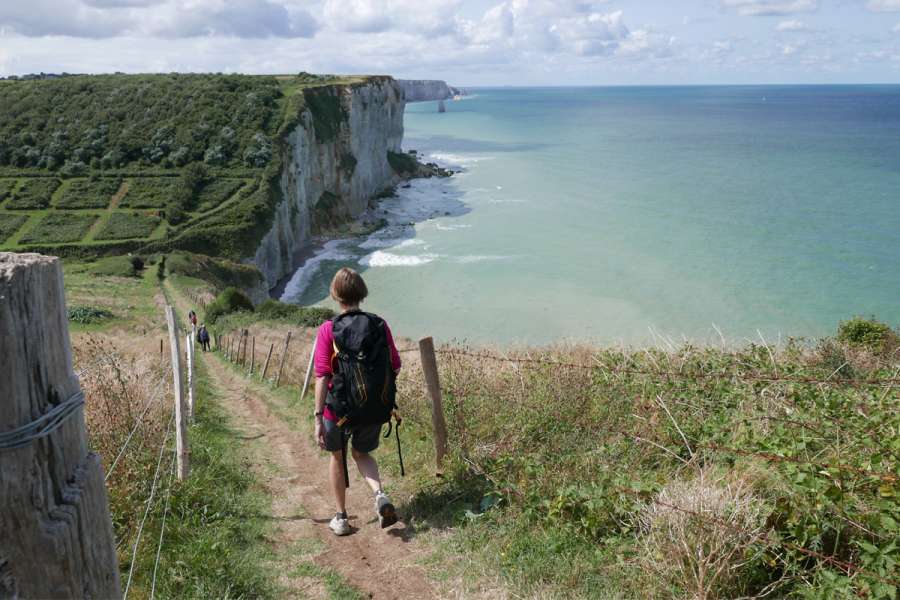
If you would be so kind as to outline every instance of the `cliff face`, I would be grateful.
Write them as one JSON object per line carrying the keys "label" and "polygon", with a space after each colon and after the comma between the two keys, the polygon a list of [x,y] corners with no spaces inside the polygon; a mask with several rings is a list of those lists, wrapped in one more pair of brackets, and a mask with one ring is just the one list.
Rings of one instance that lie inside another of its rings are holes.
{"label": "cliff face", "polygon": [[439,80],[398,80],[398,82],[405,92],[405,98],[407,102],[413,102],[442,100],[451,98],[457,91],[448,86],[446,82]]}
{"label": "cliff face", "polygon": [[366,209],[374,196],[397,182],[397,177],[387,161],[388,152],[400,152],[403,133],[404,95],[400,85],[390,78],[377,78],[360,84],[327,86],[306,92],[306,102],[298,118],[298,125],[288,134],[280,184],[283,200],[277,205],[273,224],[251,260],[262,272],[270,289],[280,280],[295,269],[294,258],[317,231],[354,219]]}

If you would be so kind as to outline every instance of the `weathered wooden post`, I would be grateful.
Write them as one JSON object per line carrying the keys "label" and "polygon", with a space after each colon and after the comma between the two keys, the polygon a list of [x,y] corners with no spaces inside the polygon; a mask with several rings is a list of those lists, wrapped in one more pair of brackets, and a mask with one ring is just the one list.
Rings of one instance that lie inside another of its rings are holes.
{"label": "weathered wooden post", "polygon": [[251,344],[250,365],[248,375],[252,377],[254,367],[255,357],[255,336],[253,336]]}
{"label": "weathered wooden post", "polygon": [[180,481],[187,478],[189,474],[189,445],[187,434],[186,410],[184,395],[184,387],[181,374],[182,368],[179,344],[179,337],[177,331],[173,306],[167,305],[165,310],[170,339],[173,374],[173,388],[175,397],[174,416],[176,431],[177,476]]}
{"label": "weathered wooden post", "polygon": [[118,566],[102,466],[99,456],[88,450],[80,386],[73,368],[60,260],[36,254],[0,253],[0,442],[0,598],[116,598],[121,596]]}
{"label": "weathered wooden post", "polygon": [[247,343],[249,338],[249,333],[247,329],[242,330],[243,349],[240,353],[240,362],[241,366],[246,366]]}
{"label": "weathered wooden post", "polygon": [[194,376],[194,353],[193,334],[189,332],[186,336],[186,347],[185,351],[187,370],[187,417],[189,422],[193,420],[194,406],[194,391],[195,387]]}
{"label": "weathered wooden post", "polygon": [[261,379],[265,379],[267,372],[269,364],[273,351],[274,347],[274,343],[270,343],[270,348],[267,355],[261,375]]}
{"label": "weathered wooden post", "polygon": [[316,349],[316,340],[314,339],[309,361],[300,397],[301,403],[305,397],[311,378],[313,368]]}
{"label": "weathered wooden post", "polygon": [[434,434],[434,440],[436,455],[436,465],[438,473],[441,474],[443,459],[447,452],[447,436],[437,364],[433,341],[430,336],[419,340],[420,357],[431,409]]}
{"label": "weathered wooden post", "polygon": [[285,342],[284,350],[281,359],[279,369],[274,382],[275,387],[278,387],[284,366],[286,361],[288,348],[291,338],[292,332],[288,331]]}

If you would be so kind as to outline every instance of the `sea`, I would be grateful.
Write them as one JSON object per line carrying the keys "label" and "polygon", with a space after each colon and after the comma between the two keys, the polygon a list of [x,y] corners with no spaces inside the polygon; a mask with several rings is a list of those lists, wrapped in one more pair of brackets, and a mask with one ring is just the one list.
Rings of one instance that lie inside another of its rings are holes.
{"label": "sea", "polygon": [[860,314],[900,325],[900,86],[574,87],[472,89],[440,114],[434,101],[406,106],[404,148],[457,172],[452,178],[414,180],[377,209],[390,225],[372,235],[322,242],[288,282],[282,300],[307,305],[335,306],[327,297],[330,277],[346,264],[362,272],[371,293],[364,307],[385,317],[397,335],[413,338],[431,335],[439,342],[505,346],[580,342],[632,346],[695,344],[785,343],[790,338],[816,339],[833,334],[841,321]]}

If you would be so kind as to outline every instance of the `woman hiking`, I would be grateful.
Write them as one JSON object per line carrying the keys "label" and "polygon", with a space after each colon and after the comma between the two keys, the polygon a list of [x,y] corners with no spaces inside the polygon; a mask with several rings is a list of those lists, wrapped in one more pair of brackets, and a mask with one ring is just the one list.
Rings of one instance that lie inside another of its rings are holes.
{"label": "woman hiking", "polygon": [[375,315],[360,311],[359,306],[369,292],[360,274],[350,268],[342,268],[335,274],[330,287],[330,295],[340,306],[341,314],[321,325],[317,334],[314,358],[316,381],[315,408],[315,437],[319,446],[330,453],[330,481],[335,499],[336,513],[329,526],[335,534],[341,536],[351,533],[346,510],[347,466],[346,450],[349,442],[357,468],[373,492],[375,509],[382,529],[398,521],[395,508],[382,488],[377,461],[370,455],[378,446],[382,425],[389,421],[395,408],[396,376],[402,364],[387,323]]}

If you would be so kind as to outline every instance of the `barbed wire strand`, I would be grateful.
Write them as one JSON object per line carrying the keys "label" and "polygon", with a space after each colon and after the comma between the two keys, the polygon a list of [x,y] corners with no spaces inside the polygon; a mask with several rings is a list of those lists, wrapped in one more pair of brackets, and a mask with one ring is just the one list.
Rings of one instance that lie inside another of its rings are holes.
{"label": "barbed wire strand", "polygon": [[160,561],[161,553],[167,517],[170,503],[172,487],[175,471],[177,452],[173,448],[172,458],[170,466],[170,471],[163,512],[163,517],[153,573],[150,597],[151,600],[155,597],[155,590],[157,578],[157,573]]}
{"label": "barbed wire strand", "polygon": [[172,424],[174,421],[174,411],[169,421],[164,438],[160,446],[159,456],[149,497],[147,500],[147,506],[137,532],[132,554],[128,577],[125,590],[123,596],[123,600],[127,598],[133,576],[137,553],[146,521],[152,507],[165,448],[171,431]]}
{"label": "barbed wire strand", "polygon": [[119,451],[116,457],[107,471],[104,481],[108,480],[122,457],[132,438],[142,423],[144,418],[154,401],[159,398],[165,386],[161,381],[155,392],[146,403],[134,426],[128,435],[123,445]]}
{"label": "barbed wire strand", "polygon": [[[900,378],[839,379],[835,378],[822,379],[809,377],[792,377],[752,374],[730,373],[688,373],[669,371],[651,371],[618,367],[612,367],[598,363],[593,365],[589,365],[548,359],[526,358],[516,358],[485,353],[454,349],[438,349],[434,352],[438,355],[453,356],[459,356],[520,364],[536,364],[594,371],[599,369],[612,374],[622,374],[667,377],[678,379],[691,379],[695,378],[718,379],[726,378],[750,381],[783,382],[807,384],[832,385],[859,385],[876,386],[900,384]],[[418,349],[412,348],[405,348],[400,353],[412,352]]]}

